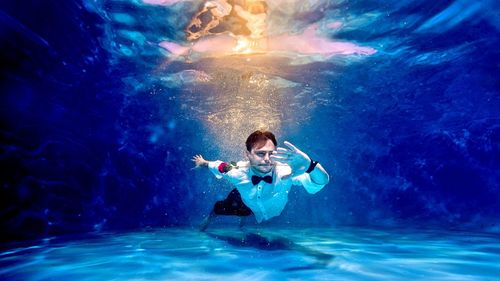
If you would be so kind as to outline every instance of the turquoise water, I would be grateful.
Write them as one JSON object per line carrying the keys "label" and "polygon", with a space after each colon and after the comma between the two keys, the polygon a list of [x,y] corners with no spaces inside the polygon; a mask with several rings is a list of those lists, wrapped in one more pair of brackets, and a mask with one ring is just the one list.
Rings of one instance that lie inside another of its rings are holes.
{"label": "turquoise water", "polygon": [[2,280],[307,280],[500,280],[500,266],[498,262],[500,255],[499,236],[494,234],[420,229],[392,229],[388,230],[340,227],[324,228],[248,228],[241,231],[232,225],[225,227],[215,226],[205,233],[189,228],[150,229],[144,232],[110,233],[69,241],[59,238],[46,239],[38,244],[25,247],[19,245],[0,254],[0,276]]}

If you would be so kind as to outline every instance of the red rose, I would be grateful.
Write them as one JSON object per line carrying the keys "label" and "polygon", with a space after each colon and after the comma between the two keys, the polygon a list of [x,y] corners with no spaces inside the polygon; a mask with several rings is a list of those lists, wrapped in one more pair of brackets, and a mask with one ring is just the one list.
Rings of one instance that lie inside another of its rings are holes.
{"label": "red rose", "polygon": [[228,164],[223,162],[224,163],[221,163],[218,167],[218,171],[221,173],[227,173],[230,169],[228,167],[229,165]]}

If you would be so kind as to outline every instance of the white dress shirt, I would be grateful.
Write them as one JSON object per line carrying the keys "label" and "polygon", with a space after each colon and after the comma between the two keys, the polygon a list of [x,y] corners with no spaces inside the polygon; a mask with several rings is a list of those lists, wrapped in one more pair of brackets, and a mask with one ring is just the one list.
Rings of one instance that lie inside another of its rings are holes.
{"label": "white dress shirt", "polygon": [[280,215],[286,205],[288,198],[288,194],[292,185],[300,185],[304,187],[308,193],[313,194],[322,189],[325,185],[316,184],[311,180],[310,175],[306,173],[293,177],[285,177],[291,173],[291,167],[286,164],[278,163],[270,173],[266,174],[273,177],[273,182],[269,184],[261,180],[257,185],[253,185],[251,179],[255,174],[251,168],[249,161],[241,161],[237,163],[238,169],[234,168],[226,173],[220,173],[218,168],[222,161],[218,160],[216,161],[210,161],[208,165],[210,171],[219,179],[224,178],[230,181],[237,189],[241,195],[242,200],[253,212],[258,222]]}

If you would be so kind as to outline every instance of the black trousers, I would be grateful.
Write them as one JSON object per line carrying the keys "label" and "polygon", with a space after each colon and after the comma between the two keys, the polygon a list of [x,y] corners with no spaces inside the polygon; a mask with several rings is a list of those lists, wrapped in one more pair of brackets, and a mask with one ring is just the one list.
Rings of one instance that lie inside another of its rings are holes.
{"label": "black trousers", "polygon": [[246,206],[242,200],[240,194],[237,189],[233,189],[224,200],[217,201],[214,206],[214,213],[218,215],[229,215],[244,216],[248,216],[252,214],[251,209]]}

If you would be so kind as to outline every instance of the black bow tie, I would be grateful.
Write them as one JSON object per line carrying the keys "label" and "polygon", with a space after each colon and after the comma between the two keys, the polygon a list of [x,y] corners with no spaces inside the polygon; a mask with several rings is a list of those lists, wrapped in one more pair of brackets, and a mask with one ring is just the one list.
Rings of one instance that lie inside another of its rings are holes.
{"label": "black bow tie", "polygon": [[259,182],[263,180],[265,182],[271,184],[273,180],[273,177],[269,175],[262,177],[254,175],[253,175],[251,179],[253,184],[253,185],[257,185]]}

